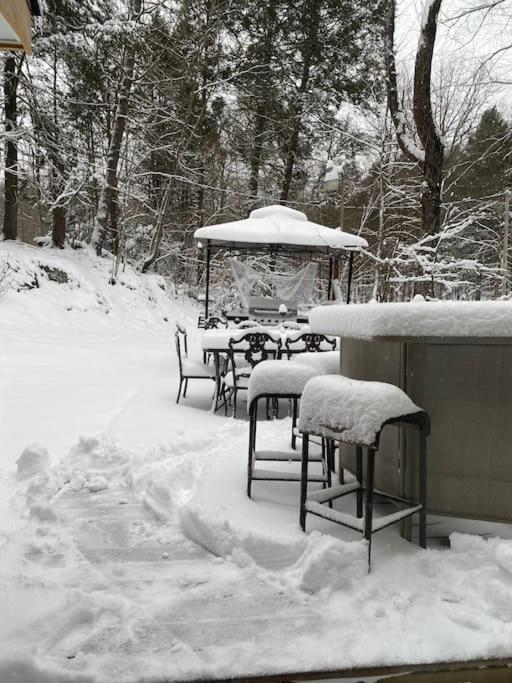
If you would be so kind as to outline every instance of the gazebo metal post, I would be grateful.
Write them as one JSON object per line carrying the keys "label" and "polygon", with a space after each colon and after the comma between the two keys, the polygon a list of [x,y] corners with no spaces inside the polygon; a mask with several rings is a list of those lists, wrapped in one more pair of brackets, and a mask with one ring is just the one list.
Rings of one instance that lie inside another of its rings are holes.
{"label": "gazebo metal post", "polygon": [[351,299],[351,288],[353,272],[353,268],[354,252],[350,250],[349,258],[348,271],[347,292],[347,296],[346,303],[349,304]]}
{"label": "gazebo metal post", "polygon": [[332,254],[329,254],[329,268],[328,281],[328,285],[327,300],[329,301],[331,298],[332,288],[333,266],[333,258]]}
{"label": "gazebo metal post", "polygon": [[205,300],[205,323],[208,318],[209,308],[209,298],[210,276],[210,267],[211,249],[211,245],[210,240],[207,240],[206,253],[206,277]]}

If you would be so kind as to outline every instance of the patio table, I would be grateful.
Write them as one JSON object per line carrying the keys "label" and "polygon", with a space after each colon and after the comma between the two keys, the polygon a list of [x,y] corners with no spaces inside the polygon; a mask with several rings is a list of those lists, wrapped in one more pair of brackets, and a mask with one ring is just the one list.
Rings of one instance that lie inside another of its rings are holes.
{"label": "patio table", "polygon": [[[351,378],[389,382],[403,388],[416,404],[428,411],[432,424],[428,456],[428,512],[437,514],[494,521],[512,522],[512,507],[510,495],[512,484],[512,301],[453,302],[424,302],[361,304],[318,307],[310,314],[311,331],[341,337],[341,373]],[[415,478],[416,456],[414,440],[408,430],[390,429],[383,437],[376,466],[376,485],[386,492],[400,494],[410,489]],[[342,447],[342,458],[345,468],[354,469],[354,455],[350,447]]]}
{"label": "patio table", "polygon": [[293,330],[288,330],[280,328],[255,327],[253,328],[230,328],[205,330],[201,336],[201,346],[204,353],[213,355],[215,370],[215,390],[211,409],[214,413],[218,408],[218,400],[221,388],[221,369],[220,356],[229,354],[230,350],[229,343],[231,339],[240,339],[245,334],[249,332],[265,332],[275,339],[275,343],[268,342],[265,346],[266,350],[275,350],[279,342],[283,343],[286,336],[292,334],[295,336],[301,331]]}
{"label": "patio table", "polygon": [[[297,338],[304,332],[310,331],[307,326],[299,330],[286,328],[281,326],[273,328],[261,326],[262,327],[246,328],[244,329],[236,328],[212,329],[204,331],[201,336],[201,346],[204,353],[213,355],[215,367],[215,391],[212,406],[212,412],[217,411],[221,385],[221,369],[220,356],[229,354],[230,350],[229,343],[230,339],[238,339],[248,332],[265,332],[275,339],[275,343],[269,342],[265,345],[266,350],[275,350],[280,341],[283,349],[286,340],[289,339],[293,340]],[[286,358],[286,354],[282,357]]]}

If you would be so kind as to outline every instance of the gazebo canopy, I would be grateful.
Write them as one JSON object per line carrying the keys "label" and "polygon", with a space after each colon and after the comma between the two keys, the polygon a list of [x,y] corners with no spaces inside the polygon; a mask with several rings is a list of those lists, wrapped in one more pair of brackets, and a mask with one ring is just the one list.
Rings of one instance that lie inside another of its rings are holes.
{"label": "gazebo canopy", "polygon": [[340,250],[351,251],[369,247],[366,240],[358,236],[314,223],[302,212],[279,205],[272,205],[252,211],[247,219],[198,228],[194,234],[196,240],[215,246],[246,250],[256,250],[267,247],[291,251],[331,253]]}

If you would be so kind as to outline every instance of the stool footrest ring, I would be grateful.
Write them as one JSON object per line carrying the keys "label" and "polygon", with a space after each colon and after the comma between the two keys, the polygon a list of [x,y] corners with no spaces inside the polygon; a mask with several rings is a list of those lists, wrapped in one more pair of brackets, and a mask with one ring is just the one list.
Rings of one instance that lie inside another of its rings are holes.
{"label": "stool footrest ring", "polygon": [[355,491],[361,488],[360,484],[356,481],[351,483],[338,485],[317,491],[308,493],[307,502],[315,502],[322,503],[339,498]]}

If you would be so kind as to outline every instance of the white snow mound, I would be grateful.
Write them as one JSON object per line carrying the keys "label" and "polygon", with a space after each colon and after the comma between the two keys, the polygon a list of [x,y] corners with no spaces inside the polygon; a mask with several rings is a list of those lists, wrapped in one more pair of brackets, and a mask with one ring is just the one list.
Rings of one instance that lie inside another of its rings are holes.
{"label": "white snow mound", "polygon": [[34,443],[26,447],[16,462],[17,468],[17,478],[20,480],[26,479],[40,472],[44,472],[48,468],[50,459],[47,449],[41,444]]}

